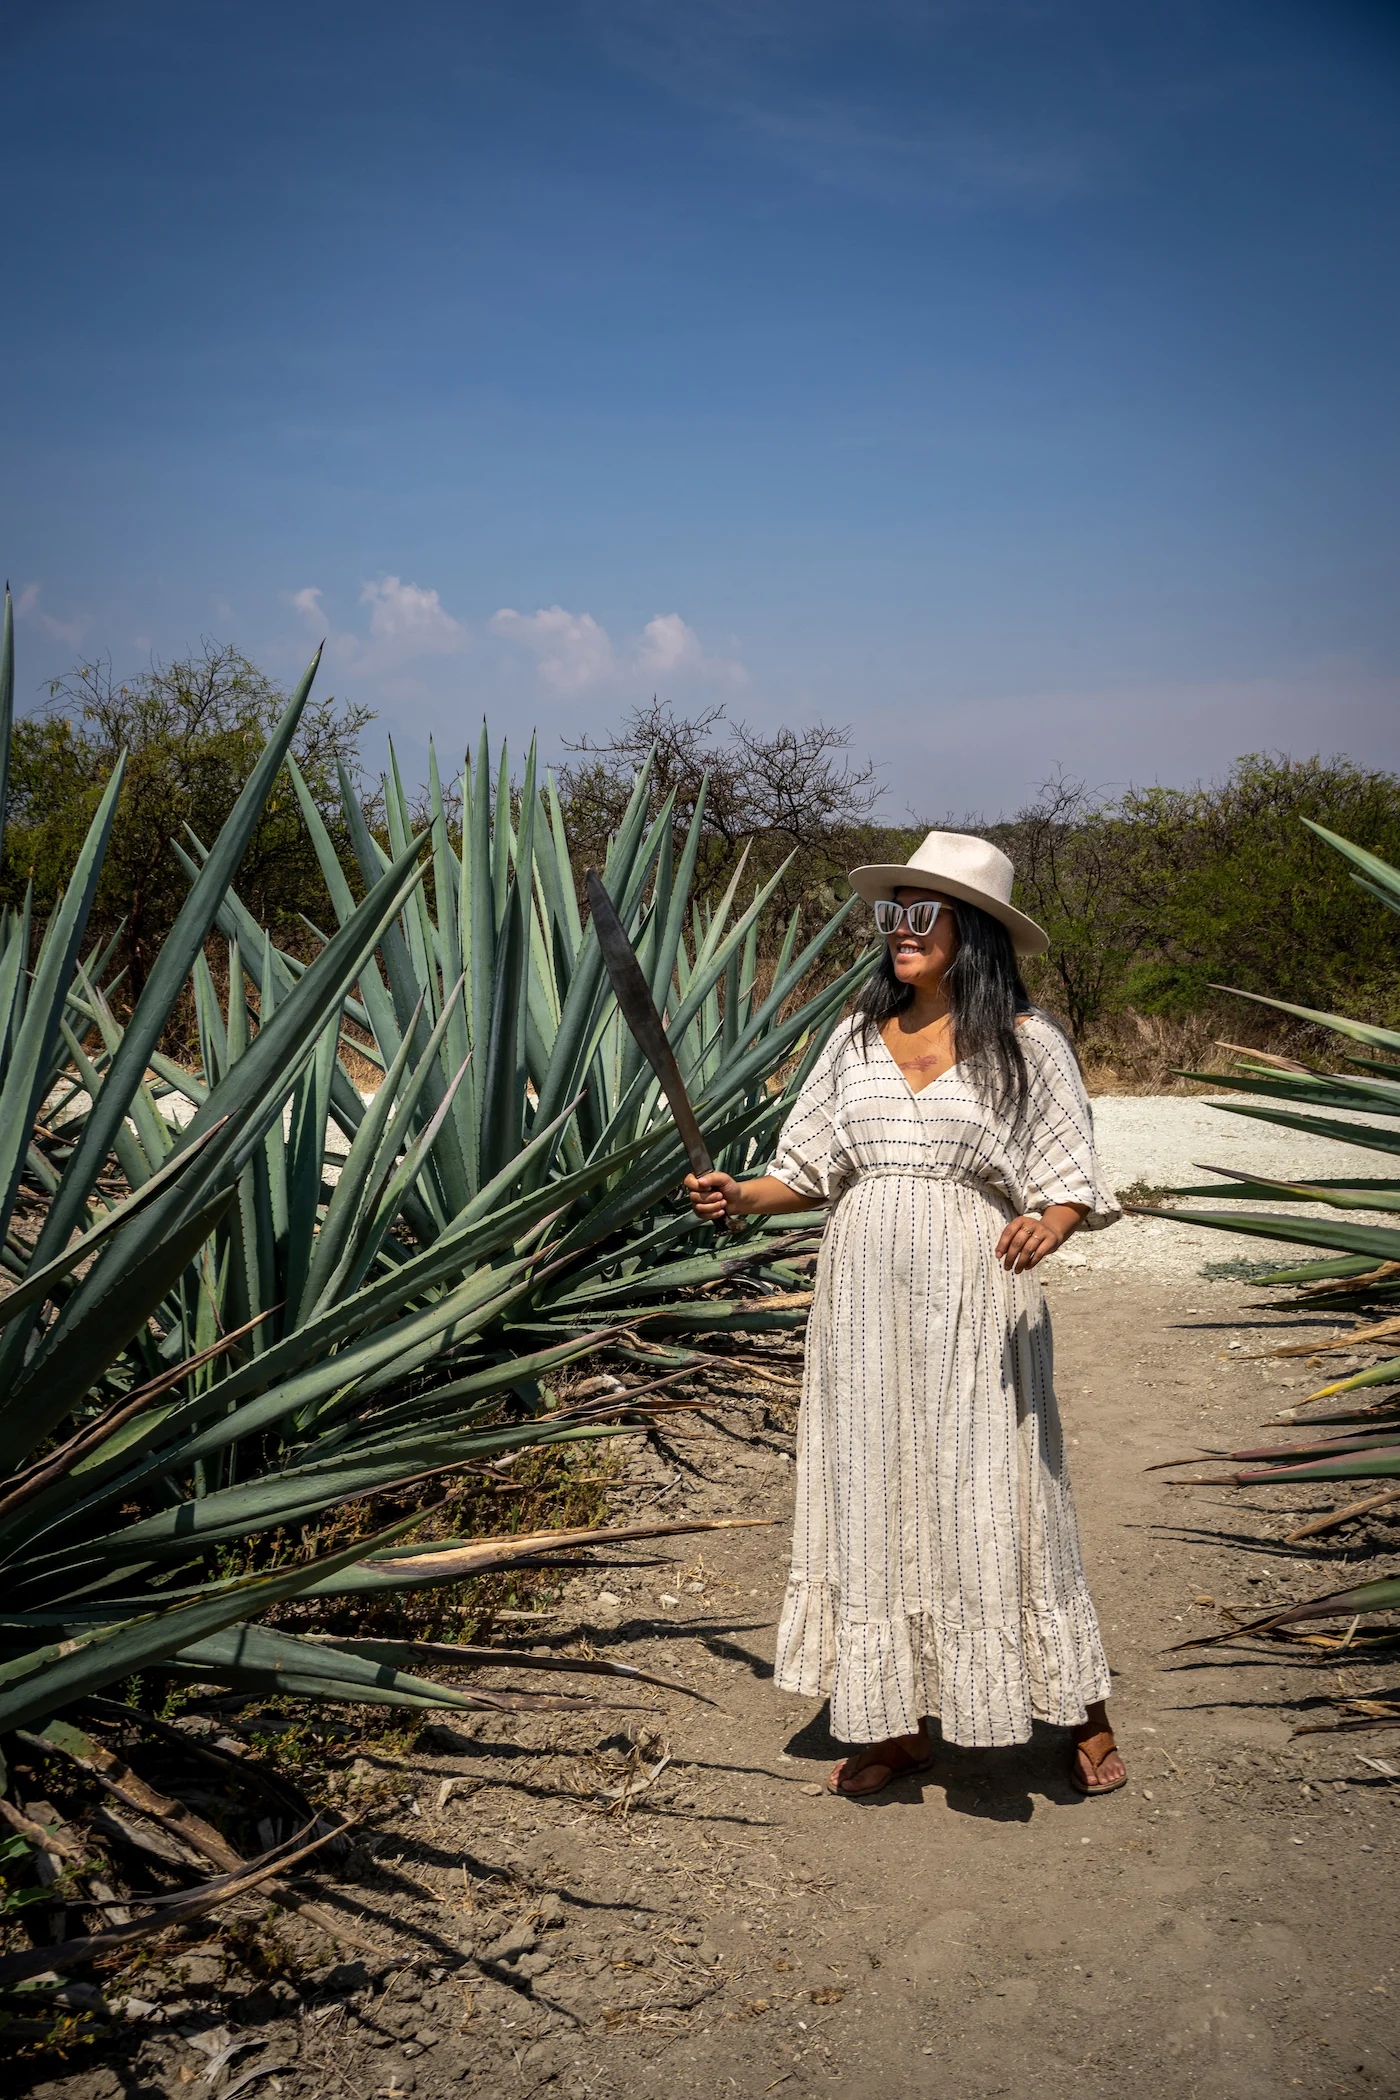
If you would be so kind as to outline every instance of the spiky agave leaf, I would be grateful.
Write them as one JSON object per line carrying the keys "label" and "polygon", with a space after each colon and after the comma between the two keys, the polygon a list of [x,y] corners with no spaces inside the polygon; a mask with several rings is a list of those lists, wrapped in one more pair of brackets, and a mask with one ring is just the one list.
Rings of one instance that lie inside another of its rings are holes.
{"label": "spiky agave leaf", "polygon": [[[58,1252],[76,1226],[145,1072],[150,1053],[157,1047],[283,763],[320,662],[318,652],[269,740],[224,827],[213,853],[165,940],[84,1127],[77,1149],[68,1163],[36,1245],[35,1260],[45,1261]],[[0,1376],[12,1371],[24,1352],[26,1323],[20,1323],[0,1347]]]}
{"label": "spiky agave leaf", "polygon": [[[1350,1073],[1330,1074],[1245,1058],[1240,1071],[1216,1083],[1257,1097],[1249,1102],[1217,1103],[1228,1113],[1252,1117],[1297,1132],[1387,1153],[1400,1152],[1400,1126],[1345,1117],[1400,1117],[1400,1069],[1369,1059],[1350,1058]],[[1400,1231],[1333,1216],[1306,1218],[1269,1211],[1202,1211],[1134,1205],[1193,1225],[1329,1250],[1324,1259],[1275,1269],[1259,1283],[1311,1285],[1313,1296],[1296,1303],[1359,1304],[1394,1291],[1400,1280]],[[1357,1426],[1361,1435],[1227,1456],[1255,1462],[1222,1477],[1201,1475],[1175,1485],[1260,1486],[1393,1479],[1400,1475],[1400,1417],[1384,1410],[1370,1417],[1339,1412],[1318,1419]],[[1400,1212],[1400,1179],[1364,1178],[1283,1184],[1212,1168],[1223,1177],[1218,1193],[1258,1203],[1294,1202],[1325,1206],[1326,1210]],[[1355,1616],[1400,1608],[1400,1579],[1385,1578],[1236,1625],[1222,1634],[1179,1644],[1190,1648],[1331,1616]],[[1400,1052],[1400,1032],[1279,1000],[1260,1002],[1375,1050]],[[1315,824],[1315,833],[1355,864],[1359,886],[1392,910],[1400,908],[1400,871]],[[1320,1388],[1313,1400],[1370,1387],[1400,1385],[1400,1357],[1393,1357]],[[1400,1490],[1385,1489],[1301,1526],[1291,1538],[1306,1539],[1391,1501]],[[1385,1339],[1395,1322],[1384,1321],[1377,1328],[1342,1338],[1348,1342]],[[1189,1197],[1217,1193],[1210,1184],[1172,1192]],[[1300,1114],[1300,1108],[1331,1110],[1332,1114]]]}

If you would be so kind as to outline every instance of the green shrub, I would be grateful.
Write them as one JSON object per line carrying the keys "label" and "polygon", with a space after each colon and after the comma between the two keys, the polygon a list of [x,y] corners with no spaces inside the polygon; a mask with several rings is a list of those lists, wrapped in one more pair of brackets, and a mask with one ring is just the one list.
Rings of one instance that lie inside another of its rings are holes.
{"label": "green shrub", "polygon": [[1117,997],[1121,1005],[1146,1015],[1180,1018],[1200,1010],[1212,997],[1206,966],[1176,961],[1142,961],[1131,964],[1124,973]]}
{"label": "green shrub", "polygon": [[1031,971],[1033,992],[1063,1014],[1077,1038],[1096,1021],[1126,1010],[1178,1018],[1221,1004],[1220,984],[1279,999],[1304,982],[1314,1003],[1380,1022],[1400,1019],[1400,968],[1393,934],[1380,914],[1358,914],[1347,868],[1307,828],[1312,823],[1357,840],[1387,860],[1400,860],[1400,776],[1358,766],[1350,760],[1253,755],[1241,758],[1224,781],[1191,789],[1133,788],[1111,802],[1092,797],[1080,782],[1056,779],[1009,824],[985,828],[1018,864],[1018,901],[1051,933],[1051,953]]}
{"label": "green shrub", "polygon": [[[46,708],[13,724],[0,901],[18,904],[32,879],[36,910],[45,916],[63,891],[105,787],[124,753],[125,780],[89,916],[88,933],[100,943],[115,936],[112,965],[126,972],[124,1004],[136,999],[184,898],[185,886],[173,844],[189,825],[207,839],[220,833],[290,697],[234,647],[206,642],[200,653],[118,682],[105,662],[88,663],[52,686]],[[303,913],[321,922],[330,904],[296,800],[284,777],[273,786],[254,824],[240,868],[241,891],[278,939],[304,949]],[[355,768],[359,735],[371,717],[367,710],[313,695],[301,711],[291,751],[317,805],[334,831],[342,859],[351,861],[349,842],[339,827],[338,764]]]}

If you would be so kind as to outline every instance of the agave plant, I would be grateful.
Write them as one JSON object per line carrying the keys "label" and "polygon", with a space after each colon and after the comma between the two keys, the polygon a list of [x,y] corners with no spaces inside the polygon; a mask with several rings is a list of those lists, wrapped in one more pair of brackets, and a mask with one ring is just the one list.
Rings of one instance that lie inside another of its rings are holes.
{"label": "agave plant", "polygon": [[[532,1191],[584,1170],[596,1175],[555,1246],[551,1281],[527,1294],[529,1318],[567,1327],[611,1295],[666,1295],[723,1278],[730,1265],[714,1247],[677,1265],[668,1252],[696,1238],[691,1218],[666,1203],[684,1171],[684,1155],[654,1077],[621,1021],[596,941],[580,917],[561,807],[551,779],[540,790],[533,747],[518,797],[512,797],[506,751],[494,769],[484,727],[475,766],[463,770],[460,851],[449,830],[436,758],[430,750],[429,871],[346,1008],[371,1041],[358,1045],[387,1075],[371,1106],[362,1103],[343,1069],[327,1066],[320,1097],[352,1150],[346,1173],[365,1177],[395,1090],[403,1090],[395,1125],[418,1145],[400,1214],[404,1231],[427,1246],[502,1173]],[[606,861],[604,880],[634,938],[718,1164],[740,1174],[763,1156],[867,961],[863,959],[803,1004],[796,998],[853,905],[842,907],[798,953],[799,914],[788,922],[768,989],[759,994],[759,934],[782,868],[736,913],[742,865],[712,914],[690,901],[704,818],[703,790],[685,840],[674,839],[671,799],[649,820],[649,777],[644,768]],[[366,888],[378,883],[411,840],[410,810],[393,759],[385,785],[388,850],[378,843],[349,781],[342,780],[346,819]],[[305,966],[272,946],[230,888],[218,916],[264,1001],[280,1003],[299,981]],[[293,778],[343,933],[358,907],[312,799],[293,767]],[[254,1245],[269,1245],[276,1223],[268,1206],[250,1215],[240,1273],[254,1275]],[[672,1303],[670,1323],[743,1324],[715,1306],[689,1312]],[[632,1167],[630,1147],[653,1142],[644,1171]],[[210,859],[195,840],[189,870],[201,876]],[[249,1317],[260,1305],[249,1291],[235,1306]]]}
{"label": "agave plant", "polygon": [[[0,1215],[12,1291],[0,1304],[0,1570],[0,1731],[44,1729],[63,1709],[142,1668],[239,1690],[440,1707],[480,1702],[403,1666],[424,1658],[411,1644],[322,1640],[254,1622],[285,1599],[449,1584],[539,1548],[539,1540],[396,1542],[423,1514],[331,1555],[228,1578],[219,1553],[276,1532],[305,1538],[329,1509],[518,1449],[610,1435],[662,1398],[556,1406],[539,1380],[605,1341],[651,1329],[799,1323],[803,1309],[683,1295],[744,1270],[752,1291],[791,1282],[771,1233],[675,1258],[694,1228],[669,1199],[683,1169],[680,1143],[653,1082],[621,1028],[594,938],[579,920],[558,799],[530,764],[514,801],[504,760],[492,796],[486,745],[465,785],[460,853],[450,837],[435,767],[429,839],[414,837],[397,775],[389,780],[387,846],[345,786],[364,892],[357,901],[298,781],[339,917],[309,965],[278,952],[241,906],[232,882],[258,812],[282,765],[316,668],[312,662],[218,840],[192,843],[190,894],[130,1016],[119,1022],[82,941],[121,775],[114,775],[30,970],[27,910],[0,927]],[[735,885],[711,917],[690,908],[699,819],[676,855],[669,805],[651,822],[643,777],[608,858],[607,881],[632,926],[719,1158],[739,1172],[762,1151],[848,994],[851,973],[793,1005],[835,922],[798,954],[791,924],[768,992],[757,991],[759,923],[771,886],[735,914]],[[192,981],[204,1058],[195,1077],[159,1049],[173,1006]],[[369,1101],[356,1092],[340,1051],[347,1019],[369,1035],[384,1078]],[[7,612],[0,680],[0,748],[7,749],[14,665]],[[228,994],[219,998],[204,952],[216,924],[228,939]],[[42,1203],[34,1242],[11,1228],[21,1190]]]}
{"label": "agave plant", "polygon": [[[1247,1056],[1228,1078],[1210,1075],[1210,1083],[1257,1097],[1249,1102],[1216,1104],[1226,1111],[1375,1152],[1400,1154],[1400,1032],[1276,1000],[1258,1001],[1327,1031],[1366,1054],[1347,1051],[1345,1073],[1329,1073],[1280,1057]],[[1178,1485],[1258,1486],[1400,1480],[1400,1355],[1386,1353],[1367,1369],[1323,1385],[1306,1404],[1365,1391],[1368,1399],[1305,1417],[1306,1440],[1221,1454],[1237,1471],[1179,1480]],[[1400,1229],[1338,1217],[1301,1217],[1284,1209],[1188,1211],[1174,1207],[1156,1214],[1219,1230],[1328,1250],[1322,1258],[1272,1270],[1254,1279],[1261,1284],[1304,1288],[1292,1305],[1328,1311],[1383,1310],[1400,1295]],[[1166,1191],[1174,1199],[1232,1194],[1254,1205],[1308,1204],[1334,1211],[1400,1214],[1400,1179],[1359,1177],[1290,1184],[1220,1166],[1221,1182]],[[1384,1578],[1306,1602],[1232,1631],[1266,1630],[1321,1618],[1363,1615],[1400,1608],[1400,1578]],[[1318,837],[1349,859],[1357,886],[1383,907],[1400,914],[1400,869],[1316,824],[1309,824]],[[1291,1533],[1291,1541],[1313,1536],[1400,1499],[1400,1485],[1382,1486]],[[1274,1354],[1314,1354],[1330,1346],[1394,1346],[1400,1339],[1400,1319],[1391,1317],[1351,1330],[1337,1343],[1285,1347]]]}

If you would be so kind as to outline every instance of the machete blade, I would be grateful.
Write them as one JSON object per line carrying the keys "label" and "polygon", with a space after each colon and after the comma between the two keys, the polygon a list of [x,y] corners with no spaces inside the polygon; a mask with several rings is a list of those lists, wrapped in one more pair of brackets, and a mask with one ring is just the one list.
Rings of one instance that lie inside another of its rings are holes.
{"label": "machete blade", "polygon": [[[646,977],[611,899],[596,872],[590,868],[586,876],[586,889],[593,923],[608,974],[628,1028],[651,1065],[666,1096],[693,1171],[697,1176],[712,1172],[713,1165]],[[737,1219],[726,1218],[725,1224],[730,1233],[740,1229]]]}

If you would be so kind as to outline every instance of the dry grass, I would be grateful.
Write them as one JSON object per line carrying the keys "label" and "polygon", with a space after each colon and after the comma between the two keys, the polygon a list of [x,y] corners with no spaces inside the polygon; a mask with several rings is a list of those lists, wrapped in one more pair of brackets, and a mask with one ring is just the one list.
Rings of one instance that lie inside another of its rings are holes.
{"label": "dry grass", "polygon": [[367,1099],[378,1091],[384,1075],[380,1065],[358,1051],[350,1024],[346,1023],[342,1031],[340,1061],[361,1097]]}
{"label": "dry grass", "polygon": [[1181,1070],[1224,1074],[1236,1069],[1237,1056],[1226,1044],[1293,1058],[1327,1069],[1337,1063],[1337,1044],[1315,1029],[1277,1026],[1262,1014],[1257,1018],[1246,1009],[1214,1010],[1182,1017],[1148,1016],[1129,1010],[1094,1023],[1076,1046],[1091,1095],[1201,1095],[1213,1091],[1210,1083],[1181,1078]]}

